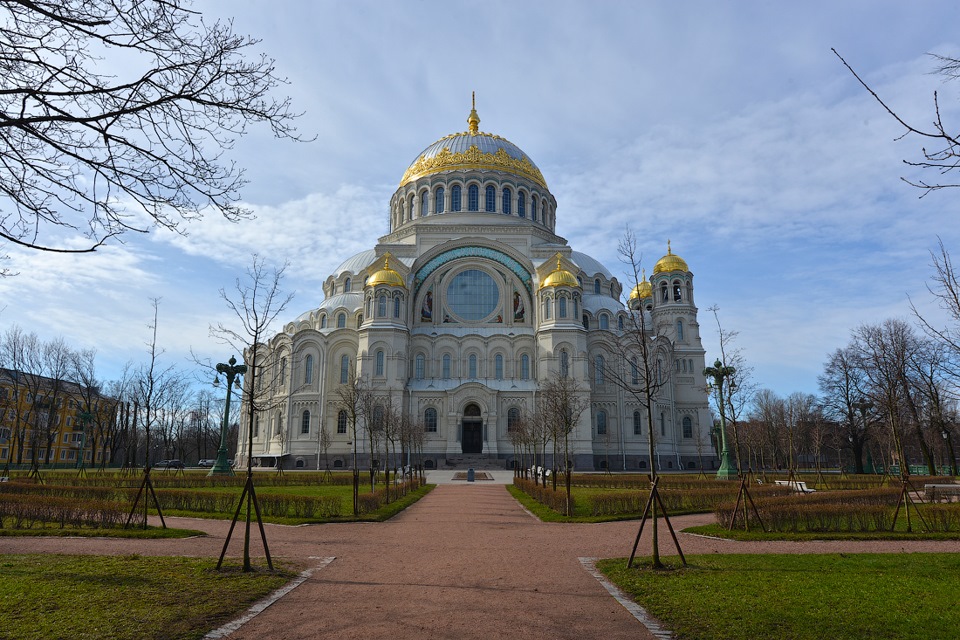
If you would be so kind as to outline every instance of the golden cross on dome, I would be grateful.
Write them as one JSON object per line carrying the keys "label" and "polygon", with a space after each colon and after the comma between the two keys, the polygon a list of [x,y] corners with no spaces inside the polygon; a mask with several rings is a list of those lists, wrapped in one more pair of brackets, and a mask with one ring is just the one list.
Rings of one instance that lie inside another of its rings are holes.
{"label": "golden cross on dome", "polygon": [[475,104],[475,90],[472,93],[472,108],[468,118],[469,133],[473,135],[478,135],[480,119],[476,111]]}

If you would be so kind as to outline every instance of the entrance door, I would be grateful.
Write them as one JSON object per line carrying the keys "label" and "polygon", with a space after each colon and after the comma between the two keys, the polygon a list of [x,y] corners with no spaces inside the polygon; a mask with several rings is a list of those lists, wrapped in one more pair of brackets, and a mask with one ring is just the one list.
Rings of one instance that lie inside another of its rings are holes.
{"label": "entrance door", "polygon": [[474,404],[470,404],[465,408],[462,420],[462,452],[465,454],[477,454],[482,453],[483,441],[483,422],[481,416],[480,408]]}

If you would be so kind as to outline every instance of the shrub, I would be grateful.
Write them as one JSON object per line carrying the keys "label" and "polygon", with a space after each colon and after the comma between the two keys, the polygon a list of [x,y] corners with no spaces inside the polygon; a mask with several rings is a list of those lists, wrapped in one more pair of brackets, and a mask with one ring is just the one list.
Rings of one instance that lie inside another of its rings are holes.
{"label": "shrub", "polygon": [[[535,481],[522,478],[514,478],[514,485],[525,493],[544,505],[562,515],[566,515],[567,501],[567,495],[565,490],[554,491],[551,487],[545,488]],[[574,509],[573,498],[571,495],[570,509],[572,515]]]}

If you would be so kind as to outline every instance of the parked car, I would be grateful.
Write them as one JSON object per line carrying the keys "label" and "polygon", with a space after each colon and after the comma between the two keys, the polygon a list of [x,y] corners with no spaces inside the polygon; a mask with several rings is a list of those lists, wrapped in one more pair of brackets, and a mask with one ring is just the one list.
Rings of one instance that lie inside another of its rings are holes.
{"label": "parked car", "polygon": [[155,463],[154,468],[161,469],[184,469],[184,464],[180,460],[176,459],[172,459],[170,460],[162,460]]}
{"label": "parked car", "polygon": [[211,468],[215,465],[216,459],[202,459],[198,461],[198,466],[202,468]]}

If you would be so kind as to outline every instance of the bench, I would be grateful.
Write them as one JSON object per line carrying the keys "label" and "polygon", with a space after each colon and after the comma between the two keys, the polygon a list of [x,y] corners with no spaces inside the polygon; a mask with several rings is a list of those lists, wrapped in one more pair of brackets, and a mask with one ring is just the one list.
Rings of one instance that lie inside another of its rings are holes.
{"label": "bench", "polygon": [[9,477],[7,476],[0,476],[0,482],[9,482]]}
{"label": "bench", "polygon": [[781,486],[787,486],[803,494],[815,492],[816,490],[808,487],[806,483],[802,481],[775,480],[775,484]]}
{"label": "bench", "polygon": [[950,501],[951,502],[960,499],[960,484],[924,484],[925,500],[932,502],[940,500]]}

